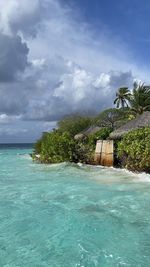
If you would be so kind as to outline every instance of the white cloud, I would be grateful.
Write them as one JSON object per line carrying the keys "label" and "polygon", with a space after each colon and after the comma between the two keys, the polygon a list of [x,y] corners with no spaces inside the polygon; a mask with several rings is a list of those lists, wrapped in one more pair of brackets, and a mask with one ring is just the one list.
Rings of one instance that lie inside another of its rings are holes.
{"label": "white cloud", "polygon": [[94,86],[98,88],[101,87],[107,88],[108,84],[109,86],[110,80],[110,75],[105,73],[101,73],[99,77],[97,78],[93,84],[94,84]]}
{"label": "white cloud", "polygon": [[5,34],[11,35],[14,33],[18,33],[18,31],[29,32],[33,34],[35,30],[34,26],[37,26],[40,20],[40,1],[38,0],[32,0],[34,1],[26,0],[21,1],[17,0],[7,0],[7,4],[5,0],[1,0],[0,3],[0,31],[4,33]]}
{"label": "white cloud", "polygon": [[16,116],[9,116],[5,114],[0,114],[0,123],[7,124],[14,122],[14,121],[22,119],[21,118],[21,116],[20,115]]}
{"label": "white cloud", "polygon": [[[19,123],[27,124],[25,129],[29,128],[30,123],[22,120],[32,120],[55,121],[66,114],[79,111],[83,112],[92,111],[99,111],[112,105],[114,96],[118,87],[127,85],[131,86],[134,79],[143,79],[146,83],[149,79],[149,72],[140,68],[132,58],[132,54],[125,44],[115,35],[112,39],[112,35],[107,32],[102,25],[96,30],[83,21],[79,15],[67,5],[63,6],[58,0],[6,0],[0,0],[0,34],[7,36],[6,38],[11,40],[8,44],[14,43],[14,51],[18,51],[16,44],[13,40],[19,40],[20,46],[20,50],[19,57],[15,56],[12,63],[12,57],[15,53],[7,55],[5,52],[6,45],[0,52],[0,56],[6,64],[0,65],[0,70],[7,70],[4,74],[0,72],[0,91],[0,106],[1,122],[11,118],[9,116],[21,116]],[[44,124],[40,125],[39,130],[44,129]],[[4,113],[10,118],[2,118]],[[12,51],[10,45],[6,51]],[[8,72],[10,65],[12,69]],[[31,122],[35,125],[38,122]],[[18,66],[15,64],[16,58]],[[23,47],[26,48],[24,52]]]}

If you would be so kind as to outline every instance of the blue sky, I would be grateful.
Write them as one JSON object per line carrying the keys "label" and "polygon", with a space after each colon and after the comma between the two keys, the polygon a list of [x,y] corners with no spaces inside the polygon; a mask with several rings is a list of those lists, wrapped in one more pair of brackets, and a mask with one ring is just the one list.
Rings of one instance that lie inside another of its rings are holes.
{"label": "blue sky", "polygon": [[106,0],[92,0],[94,1],[86,0],[68,1],[69,4],[79,9],[82,19],[93,26],[98,35],[100,31],[105,31],[114,37],[118,38],[123,41],[126,46],[131,50],[136,61],[144,65],[149,65],[150,43],[150,1],[148,0],[141,1],[137,0],[112,0],[114,1]]}
{"label": "blue sky", "polygon": [[150,83],[149,59],[150,47],[149,26],[150,2],[146,0],[144,2],[136,0],[116,0],[112,1],[104,0],[32,0],[6,0],[1,0],[0,3],[0,143],[15,142],[33,142],[40,137],[42,131],[48,131],[57,126],[57,121],[66,115],[78,112],[99,112],[104,109],[113,106],[113,101],[117,89],[122,86],[129,86],[131,89],[134,80]]}

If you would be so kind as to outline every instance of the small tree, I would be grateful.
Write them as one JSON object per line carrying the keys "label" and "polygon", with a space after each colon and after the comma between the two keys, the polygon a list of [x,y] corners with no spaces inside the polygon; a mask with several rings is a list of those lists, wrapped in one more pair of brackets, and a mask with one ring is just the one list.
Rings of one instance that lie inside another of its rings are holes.
{"label": "small tree", "polygon": [[124,109],[119,109],[111,108],[109,109],[108,109],[100,113],[96,118],[96,124],[103,127],[109,127],[113,129],[114,129],[119,126],[126,120],[127,120],[128,116],[128,109],[122,110]]}
{"label": "small tree", "polygon": [[69,132],[71,136],[75,136],[78,133],[82,131],[88,127],[92,125],[92,121],[93,121],[91,117],[86,117],[79,115],[70,115],[72,116],[67,116],[58,122],[58,124],[60,131],[65,132]]}

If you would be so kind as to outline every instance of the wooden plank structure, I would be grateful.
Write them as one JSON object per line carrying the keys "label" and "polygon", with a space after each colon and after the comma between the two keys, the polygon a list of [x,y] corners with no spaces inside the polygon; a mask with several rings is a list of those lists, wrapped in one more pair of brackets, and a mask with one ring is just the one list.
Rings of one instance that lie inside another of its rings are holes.
{"label": "wooden plank structure", "polygon": [[95,161],[95,164],[105,166],[109,166],[107,167],[113,166],[114,154],[113,144],[113,140],[98,140],[96,145],[94,161]]}

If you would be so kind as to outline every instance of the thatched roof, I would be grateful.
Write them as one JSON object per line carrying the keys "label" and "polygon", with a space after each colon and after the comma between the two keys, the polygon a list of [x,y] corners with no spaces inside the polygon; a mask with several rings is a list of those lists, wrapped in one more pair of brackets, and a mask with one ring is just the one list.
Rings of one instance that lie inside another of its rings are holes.
{"label": "thatched roof", "polygon": [[88,128],[81,132],[84,134],[87,135],[95,134],[97,132],[102,128],[98,126],[92,126]]}
{"label": "thatched roof", "polygon": [[82,139],[87,136],[94,134],[100,130],[102,128],[97,126],[92,126],[88,128],[87,128],[81,132],[75,135],[74,138],[75,140]]}
{"label": "thatched roof", "polygon": [[84,134],[80,133],[78,135],[77,133],[74,137],[75,140],[80,140],[84,138],[86,136]]}
{"label": "thatched roof", "polygon": [[132,130],[145,127],[150,127],[150,111],[147,111],[145,112],[141,115],[139,115],[134,119],[128,122],[124,125],[114,131],[110,134],[109,138],[114,139],[119,139],[125,134]]}

